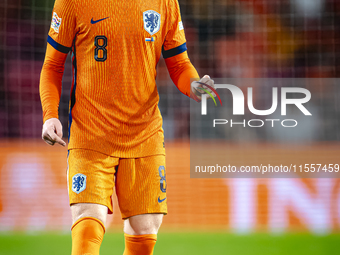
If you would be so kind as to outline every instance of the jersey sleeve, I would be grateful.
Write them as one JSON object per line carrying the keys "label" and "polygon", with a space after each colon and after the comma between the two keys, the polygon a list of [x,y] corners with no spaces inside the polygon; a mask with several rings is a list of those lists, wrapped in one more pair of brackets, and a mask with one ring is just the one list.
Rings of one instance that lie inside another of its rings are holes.
{"label": "jersey sleeve", "polygon": [[62,84],[62,80],[64,69],[64,65],[67,55],[56,50],[51,45],[47,45],[47,47],[44,64],[43,65],[40,78],[40,85],[39,87],[40,91],[40,95],[43,112],[43,122],[51,118],[58,118],[58,111],[60,98],[61,94]]}
{"label": "jersey sleeve", "polygon": [[164,59],[166,59],[175,56],[184,52],[187,50],[186,44],[186,40],[182,21],[180,11],[178,0],[169,0],[168,12],[167,16],[168,30],[163,44],[162,53]]}
{"label": "jersey sleeve", "polygon": [[48,36],[48,43],[54,48],[59,51],[63,53],[68,53],[71,49],[72,45],[76,32],[76,11],[74,5],[74,0],[56,0],[54,6],[52,16],[51,25]]}
{"label": "jersey sleeve", "polygon": [[183,53],[177,55],[166,59],[165,60],[170,76],[172,80],[176,86],[181,92],[189,97],[190,97],[191,90],[191,86],[190,85],[193,80],[199,80],[199,76],[196,69],[194,67],[190,61],[188,57],[187,52],[183,52]]}

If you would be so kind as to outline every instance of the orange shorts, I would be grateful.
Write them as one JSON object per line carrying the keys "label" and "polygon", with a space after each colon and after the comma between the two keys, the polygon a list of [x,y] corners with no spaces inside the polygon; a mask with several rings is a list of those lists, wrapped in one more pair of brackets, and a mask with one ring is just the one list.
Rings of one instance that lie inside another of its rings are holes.
{"label": "orange shorts", "polygon": [[78,203],[92,203],[101,204],[107,206],[111,214],[113,209],[112,202],[112,197],[114,186],[115,188],[118,202],[122,217],[124,219],[137,215],[149,213],[158,213],[167,214],[166,186],[165,159],[165,155],[157,155],[140,158],[133,158],[129,159],[112,157],[95,151],[83,149],[74,149],[69,150],[68,161],[68,189],[70,201],[70,205]]}

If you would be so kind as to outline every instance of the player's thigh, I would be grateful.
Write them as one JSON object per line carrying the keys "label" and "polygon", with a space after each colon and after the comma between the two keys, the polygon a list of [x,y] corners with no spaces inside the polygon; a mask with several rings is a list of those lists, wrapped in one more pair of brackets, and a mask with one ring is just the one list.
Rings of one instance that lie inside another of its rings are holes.
{"label": "player's thigh", "polygon": [[163,218],[163,214],[144,214],[140,215],[132,216],[124,221],[124,231],[126,234],[133,235],[156,234],[157,234],[162,222]]}
{"label": "player's thigh", "polygon": [[105,212],[112,212],[112,196],[114,185],[114,180],[115,168],[118,163],[118,159],[94,151],[81,149],[73,149],[69,151],[68,160],[68,189],[73,219],[77,219],[83,216],[86,217],[94,217],[97,215],[101,215]]}
{"label": "player's thigh", "polygon": [[118,169],[116,175],[116,190],[118,202],[123,220],[133,216],[145,214],[167,214],[167,202],[166,191],[167,185],[166,180],[165,155],[155,155],[152,156],[134,159],[120,159]]}

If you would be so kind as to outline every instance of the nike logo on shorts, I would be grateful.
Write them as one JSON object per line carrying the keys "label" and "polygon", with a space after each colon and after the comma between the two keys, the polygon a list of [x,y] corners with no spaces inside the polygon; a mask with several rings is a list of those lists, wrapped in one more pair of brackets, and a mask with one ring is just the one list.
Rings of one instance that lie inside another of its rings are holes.
{"label": "nike logo on shorts", "polygon": [[91,20],[91,24],[95,24],[99,22],[109,18],[110,17],[108,17],[101,19],[97,20],[93,20],[93,17]]}
{"label": "nike logo on shorts", "polygon": [[163,198],[165,199],[160,199],[160,197],[158,197],[158,203],[161,203],[167,199],[167,197]]}

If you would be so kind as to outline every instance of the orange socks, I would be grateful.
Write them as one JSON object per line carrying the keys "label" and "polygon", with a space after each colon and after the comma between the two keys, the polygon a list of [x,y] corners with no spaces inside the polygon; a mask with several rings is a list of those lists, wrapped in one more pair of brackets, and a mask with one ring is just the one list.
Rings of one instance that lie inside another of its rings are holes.
{"label": "orange socks", "polygon": [[105,231],[105,227],[101,221],[95,218],[91,217],[84,217],[75,222],[72,227],[72,255],[99,255],[100,246],[102,242]]}
{"label": "orange socks", "polygon": [[131,235],[125,234],[125,250],[123,255],[152,255],[157,238],[157,234],[137,235]]}
{"label": "orange socks", "polygon": [[[91,217],[86,217],[78,220],[72,227],[72,255],[99,255],[100,246],[102,242],[105,231],[105,228],[101,221],[95,218]],[[125,250],[123,255],[153,255],[154,248],[157,238],[157,234],[137,235],[131,235],[125,234]]]}

